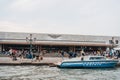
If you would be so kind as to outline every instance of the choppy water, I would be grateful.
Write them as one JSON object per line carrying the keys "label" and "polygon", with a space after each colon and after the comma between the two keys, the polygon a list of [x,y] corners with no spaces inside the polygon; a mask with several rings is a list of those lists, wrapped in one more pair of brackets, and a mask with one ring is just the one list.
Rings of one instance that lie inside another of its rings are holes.
{"label": "choppy water", "polygon": [[108,69],[60,69],[55,67],[43,66],[0,66],[0,80],[120,80],[120,68]]}

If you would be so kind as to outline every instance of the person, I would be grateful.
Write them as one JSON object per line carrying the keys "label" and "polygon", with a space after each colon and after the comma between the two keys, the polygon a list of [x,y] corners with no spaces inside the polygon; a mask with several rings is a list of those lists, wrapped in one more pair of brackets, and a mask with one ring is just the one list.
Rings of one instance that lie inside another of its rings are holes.
{"label": "person", "polygon": [[72,58],[73,52],[71,51],[67,54],[69,54],[69,58]]}
{"label": "person", "polygon": [[111,59],[113,56],[113,49],[111,49],[109,53]]}
{"label": "person", "polygon": [[39,55],[39,61],[42,60],[43,60],[44,52],[42,50],[41,53]]}
{"label": "person", "polygon": [[19,51],[19,52],[20,61],[22,62],[24,57],[23,56],[23,51]]}
{"label": "person", "polygon": [[81,52],[81,61],[85,60],[84,59],[85,54],[83,50]]}
{"label": "person", "polygon": [[81,56],[85,56],[84,50],[82,49],[80,53],[81,53]]}
{"label": "person", "polygon": [[84,52],[83,54],[82,52],[82,56],[85,56]]}
{"label": "person", "polygon": [[64,51],[62,49],[61,54],[63,60],[64,57]]}
{"label": "person", "polygon": [[120,57],[120,50],[117,50],[117,55],[119,59]]}
{"label": "person", "polygon": [[13,61],[16,61],[17,59],[17,54],[16,50],[12,50],[12,55]]}
{"label": "person", "polygon": [[81,61],[85,60],[84,59],[83,55],[81,58]]}
{"label": "person", "polygon": [[76,52],[72,52],[72,57],[76,57],[77,56]]}
{"label": "person", "polygon": [[36,60],[34,61],[38,61],[41,62],[39,61],[43,59],[41,52],[40,54],[38,53],[34,56],[36,56]]}
{"label": "person", "polygon": [[40,61],[39,56],[40,55],[36,55],[36,62],[37,60]]}
{"label": "person", "polygon": [[10,49],[9,52],[10,57],[12,57],[12,49]]}

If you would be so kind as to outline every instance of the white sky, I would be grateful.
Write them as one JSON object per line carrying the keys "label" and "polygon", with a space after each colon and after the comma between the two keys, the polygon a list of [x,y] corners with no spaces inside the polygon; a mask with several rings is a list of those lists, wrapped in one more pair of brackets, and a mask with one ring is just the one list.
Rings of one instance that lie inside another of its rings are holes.
{"label": "white sky", "polygon": [[27,32],[42,33],[69,34],[91,35],[100,35],[120,36],[120,0],[0,0],[0,31],[15,32]]}

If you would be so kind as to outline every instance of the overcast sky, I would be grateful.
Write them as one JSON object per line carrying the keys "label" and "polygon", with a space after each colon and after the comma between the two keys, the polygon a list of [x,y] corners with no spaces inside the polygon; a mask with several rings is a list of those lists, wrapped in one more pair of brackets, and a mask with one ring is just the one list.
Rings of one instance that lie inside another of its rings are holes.
{"label": "overcast sky", "polygon": [[95,35],[116,36],[120,36],[120,0],[0,0],[0,31],[15,32],[27,32],[42,33],[69,34],[91,35]]}

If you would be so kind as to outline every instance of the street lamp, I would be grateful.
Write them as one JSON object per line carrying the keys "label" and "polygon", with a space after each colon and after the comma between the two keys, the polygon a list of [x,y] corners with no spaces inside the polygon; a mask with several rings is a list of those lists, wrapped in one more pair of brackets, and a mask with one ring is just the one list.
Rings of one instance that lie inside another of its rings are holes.
{"label": "street lamp", "polygon": [[29,42],[30,46],[30,50],[29,52],[31,55],[33,60],[33,58],[32,47],[32,43],[37,40],[35,39],[37,38],[33,38],[31,33],[29,37],[26,37],[26,41]]}

